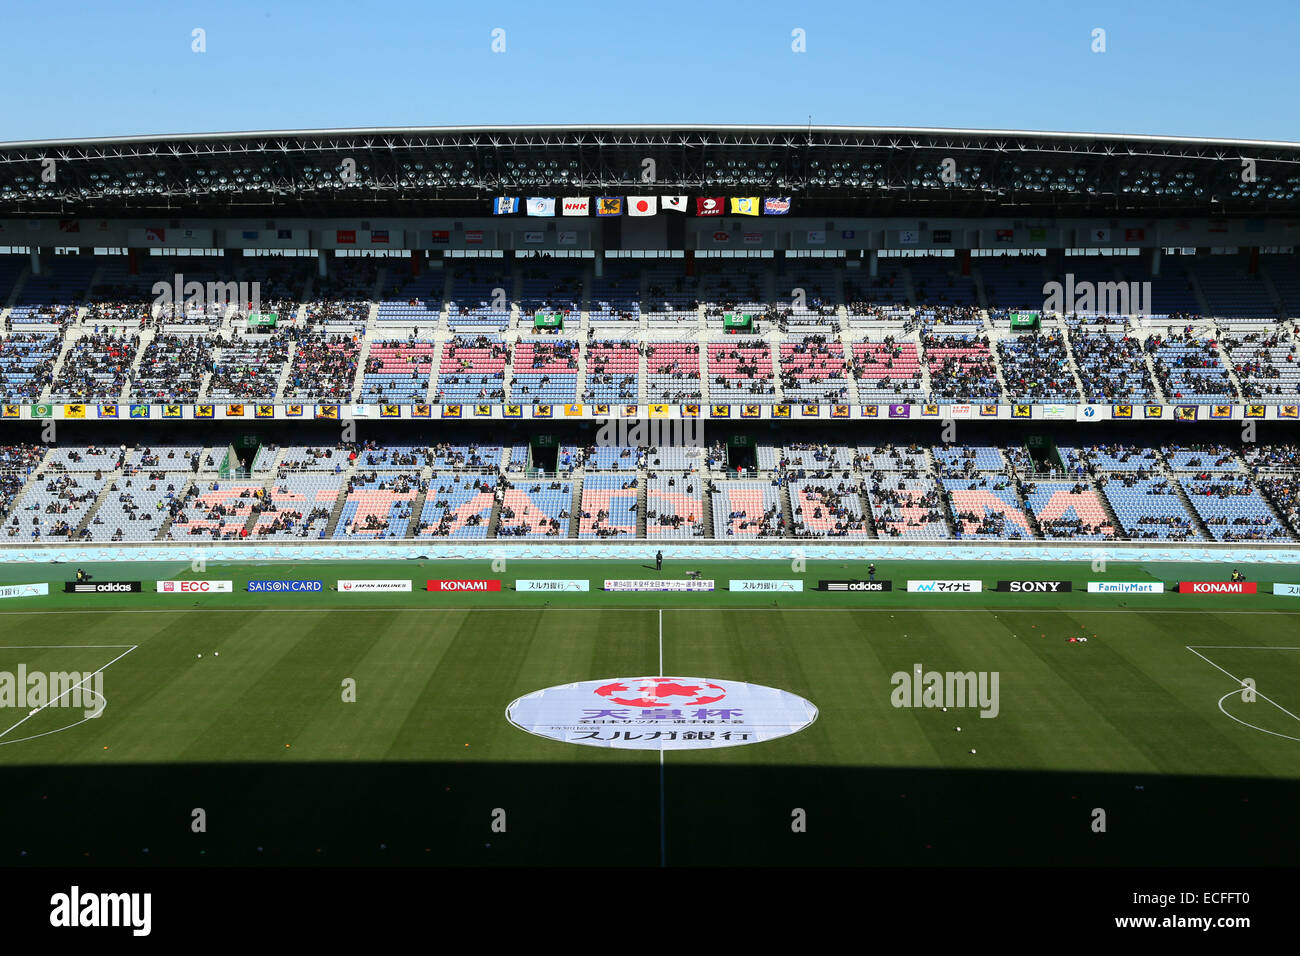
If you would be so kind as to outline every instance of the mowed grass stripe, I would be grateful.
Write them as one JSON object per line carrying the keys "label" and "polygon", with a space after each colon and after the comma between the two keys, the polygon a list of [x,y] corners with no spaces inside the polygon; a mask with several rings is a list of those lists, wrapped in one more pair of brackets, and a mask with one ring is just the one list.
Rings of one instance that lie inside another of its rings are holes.
{"label": "mowed grass stripe", "polygon": [[[820,724],[823,711],[817,697],[819,662],[804,642],[815,634],[813,645],[820,644],[820,628],[791,628],[788,611],[766,615],[738,615],[719,610],[703,616],[685,610],[664,611],[664,668],[675,675],[743,681],[782,689],[810,700],[819,710],[818,721],[801,732],[756,746],[731,747],[714,752],[694,752],[672,757],[693,764],[704,762],[726,765],[747,764],[804,764],[816,761],[832,747]],[[712,632],[713,638],[705,639],[700,631]]]}
{"label": "mowed grass stripe", "polygon": [[[505,705],[521,694],[574,680],[647,674],[657,670],[658,611],[621,609],[579,614],[543,609],[506,615],[464,610],[433,615],[393,611],[357,616],[328,613],[207,615],[186,609],[131,621],[109,613],[81,617],[57,634],[7,631],[0,640],[141,645],[105,677],[109,707],[101,720],[30,748],[0,748],[0,762],[147,762],[169,760],[607,760],[600,750],[549,743],[508,726]],[[1001,715],[985,721],[971,708],[959,717],[988,740],[987,760],[1001,766],[1141,771],[1294,774],[1293,752],[1279,750],[1279,741],[1234,724],[1217,710],[1230,681],[1182,647],[1247,640],[1232,614],[1173,615],[1142,611],[1130,616],[993,612],[825,613],[786,609],[764,614],[669,609],[664,612],[664,660],[668,674],[748,680],[796,692],[819,706],[818,724],[786,740],[689,757],[727,762],[961,766],[967,749],[950,736],[958,718],[937,720],[926,710],[901,712],[890,705],[890,675],[919,663],[927,670],[1000,671]],[[1249,637],[1264,643],[1297,642],[1284,618],[1254,618]],[[1270,664],[1274,685],[1291,686],[1299,651]],[[357,677],[359,705],[341,702],[341,680]],[[1071,632],[1098,636],[1082,647],[1064,642]]]}
{"label": "mowed grass stripe", "polygon": [[649,643],[658,639],[653,631],[654,611],[621,612],[616,615],[576,615],[540,609],[531,614],[498,615],[473,611],[448,612],[444,619],[455,632],[450,646],[411,715],[419,719],[418,727],[405,728],[424,739],[424,754],[459,760],[589,759],[595,748],[565,747],[527,734],[509,725],[505,717],[506,706],[517,697],[555,685],[600,677],[639,676],[649,662]]}
{"label": "mowed grass stripe", "polygon": [[[1196,647],[1196,651],[1240,680],[1253,679],[1256,692],[1254,702],[1244,700],[1237,685],[1228,677],[1188,651],[1188,656],[1218,678],[1214,692],[1204,696],[1220,720],[1226,720],[1219,709],[1219,700],[1231,692],[1222,702],[1223,710],[1240,720],[1255,727],[1292,738],[1300,738],[1300,722],[1295,715],[1300,715],[1300,650],[1223,648]],[[1261,748],[1260,760],[1270,771],[1277,772],[1285,762],[1279,761],[1275,748]],[[1246,739],[1268,738],[1268,734],[1228,721],[1230,733],[1250,735]]]}
{"label": "mowed grass stripe", "polygon": [[[1155,738],[1150,747],[1160,749],[1160,768],[1169,772],[1200,772],[1269,776],[1278,767],[1276,749],[1261,745],[1263,735],[1252,731],[1240,732],[1220,713],[1215,703],[1219,695],[1229,688],[1227,679],[1187,651],[1181,656],[1170,653],[1172,647],[1228,633],[1242,633],[1232,615],[1209,613],[1204,615],[1171,617],[1148,613],[1139,615],[1123,640],[1112,642],[1113,654],[1133,662],[1161,689],[1162,697],[1123,702],[1123,717],[1135,735]],[[1284,622],[1252,621],[1251,632],[1283,634],[1289,629]]]}
{"label": "mowed grass stripe", "polygon": [[[1081,613],[1055,614],[999,612],[999,617],[1011,631],[1011,639],[1027,651],[1009,680],[1002,681],[1004,716],[1018,727],[1020,742],[1033,757],[1029,766],[1051,766],[1054,751],[1067,751],[1080,768],[1103,770],[1118,751],[1120,757],[1117,769],[1151,772],[1157,769],[1152,757],[1113,720],[1126,709],[1115,697],[1136,701],[1148,692],[1148,676],[1111,652],[1116,639],[1124,640],[1125,619],[1098,625]],[[1069,643],[1069,637],[1087,637],[1089,644]]]}
{"label": "mowed grass stripe", "polygon": [[151,695],[150,710],[173,718],[165,728],[177,747],[171,758],[194,761],[250,760],[281,760],[286,757],[284,744],[291,741],[313,716],[313,703],[308,687],[321,682],[321,671],[330,657],[330,641],[322,639],[330,626],[328,614],[313,614],[284,618],[253,613],[230,618],[202,615],[193,617],[193,632],[163,647],[151,648],[150,661],[165,661],[167,669],[177,675]]}
{"label": "mowed grass stripe", "polygon": [[[439,777],[433,792],[422,797],[432,806],[452,806],[466,842],[480,853],[490,841],[493,862],[580,863],[600,859],[631,865],[654,865],[658,855],[658,753],[563,744],[511,727],[505,716],[506,705],[523,694],[578,680],[654,673],[647,664],[651,650],[657,655],[657,614],[653,611],[599,615],[575,615],[539,609],[534,615],[508,615],[460,612],[446,616],[455,637],[411,715],[422,719],[403,728],[403,733],[417,733]],[[490,824],[497,810],[505,813],[506,832],[494,832]]]}
{"label": "mowed grass stripe", "polygon": [[[0,751],[0,809],[25,828],[0,841],[4,853],[36,848],[41,863],[112,859],[152,847],[151,861],[196,861],[199,848],[252,856],[263,842],[276,862],[380,861],[379,842],[405,862],[614,863],[657,865],[659,856],[659,754],[566,745],[509,726],[504,707],[521,694],[582,679],[648,675],[658,671],[658,609],[453,610],[424,595],[428,605],[413,611],[267,613],[254,608],[212,615],[180,604],[153,615],[14,616],[0,622],[0,643],[141,644],[105,674],[109,708],[101,720]],[[1243,844],[1274,862],[1286,849],[1264,840],[1292,818],[1300,744],[1237,725],[1216,708],[1232,680],[1185,649],[1186,644],[1297,645],[1293,616],[1232,614],[1226,605],[1189,613],[948,610],[928,609],[664,611],[664,669],[670,674],[750,681],[797,692],[819,706],[820,719],[802,733],[765,744],[699,753],[669,752],[666,762],[669,863],[1025,861],[1061,862],[1237,860]],[[1000,715],[892,707],[890,675],[918,663],[927,671],[1000,671]],[[1300,652],[1206,651],[1212,660],[1281,699],[1300,679]],[[1087,809],[1110,808],[1114,840],[1100,845],[1088,828]],[[210,840],[202,844],[188,828],[193,806],[210,811]],[[358,678],[358,704],[339,700],[343,676]],[[809,834],[790,833],[793,808],[809,810]],[[496,808],[509,817],[505,834],[489,829]],[[1267,707],[1232,703],[1248,719]],[[1070,632],[1088,634],[1087,646],[1066,644]]]}
{"label": "mowed grass stripe", "polygon": [[[63,759],[76,759],[77,755],[85,756],[85,744],[70,738],[56,740],[65,728],[69,729],[84,718],[87,710],[95,710],[99,705],[93,693],[99,681],[91,675],[109,665],[122,654],[129,654],[129,647],[113,648],[42,647],[29,649],[0,647],[0,670],[8,673],[15,683],[12,702],[0,709],[0,755],[10,749],[12,759],[23,760],[23,748],[34,742],[24,739],[43,734],[52,752],[60,753]],[[28,695],[31,683],[21,697],[16,684],[21,665],[28,676],[40,671],[47,679],[43,706],[38,709]],[[66,678],[67,687],[56,687],[49,681],[53,674],[75,674],[77,679]],[[110,666],[102,679],[104,698],[111,699],[112,679]]]}
{"label": "mowed grass stripe", "polygon": [[[402,734],[407,724],[421,719],[413,716],[422,694],[452,642],[454,631],[448,627],[431,626],[421,615],[398,612],[375,612],[356,627],[357,622],[334,619],[339,629],[328,636],[343,649],[319,675],[317,718],[301,732],[292,749],[298,759],[424,759],[428,753],[427,738],[410,747]],[[354,681],[354,702],[344,702],[344,680]],[[372,753],[364,742],[376,741],[382,752]],[[391,741],[386,750],[381,749],[384,740]],[[365,632],[362,640],[356,630]]]}
{"label": "mowed grass stripe", "polygon": [[[1063,753],[1074,768],[1101,771],[1159,772],[1168,755],[1159,721],[1143,724],[1128,720],[1129,713],[1154,713],[1158,718],[1179,705],[1142,666],[1117,651],[1133,639],[1125,627],[1106,627],[1086,620],[1085,614],[1025,620],[1025,615],[1003,615],[1014,623],[1016,639],[1032,657],[1030,666],[1022,660],[1012,681],[1003,680],[1004,717],[1034,758],[1027,765],[1046,768],[1056,765]],[[1088,644],[1069,643],[1069,636],[1087,636]]]}
{"label": "mowed grass stripe", "polygon": [[[51,623],[17,619],[0,629],[1,643],[60,643],[105,645],[96,666],[105,664],[123,651],[107,645],[139,645],[136,649],[104,672],[103,687],[108,704],[101,716],[67,732],[42,738],[41,762],[55,763],[114,763],[166,759],[178,755],[177,744],[165,727],[171,717],[170,702],[160,708],[150,701],[155,693],[166,693],[184,665],[170,657],[160,673],[159,659],[145,652],[146,646],[169,647],[193,634],[196,622],[181,612],[128,621],[110,612]],[[15,747],[0,749],[0,763],[33,757],[32,752]]]}

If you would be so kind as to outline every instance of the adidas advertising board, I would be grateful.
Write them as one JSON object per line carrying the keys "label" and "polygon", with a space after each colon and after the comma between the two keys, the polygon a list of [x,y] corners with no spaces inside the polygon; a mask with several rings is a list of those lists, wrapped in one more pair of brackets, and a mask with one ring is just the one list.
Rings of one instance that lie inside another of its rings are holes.
{"label": "adidas advertising board", "polygon": [[66,582],[64,587],[65,593],[74,594],[100,594],[123,593],[142,593],[142,582],[138,581],[124,582],[111,582],[90,582],[84,583]]}

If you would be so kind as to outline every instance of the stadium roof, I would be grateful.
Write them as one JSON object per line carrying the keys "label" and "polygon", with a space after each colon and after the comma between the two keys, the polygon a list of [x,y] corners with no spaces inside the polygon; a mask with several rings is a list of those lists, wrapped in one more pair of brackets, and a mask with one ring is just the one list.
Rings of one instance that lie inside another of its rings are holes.
{"label": "stadium roof", "polygon": [[489,213],[487,200],[494,195],[592,195],[670,191],[696,194],[791,195],[794,215],[931,216],[1300,215],[1300,143],[1137,135],[1030,131],[809,126],[580,125],[576,126],[438,127],[236,132],[0,143],[0,215],[143,217],[160,213],[210,216],[329,215],[475,216]]}

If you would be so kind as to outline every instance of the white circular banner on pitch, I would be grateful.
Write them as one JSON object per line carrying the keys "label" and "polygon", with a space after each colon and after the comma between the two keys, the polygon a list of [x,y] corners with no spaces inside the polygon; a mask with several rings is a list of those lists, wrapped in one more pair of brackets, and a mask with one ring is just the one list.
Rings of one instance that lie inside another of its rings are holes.
{"label": "white circular banner on pitch", "polygon": [[814,723],[819,712],[811,702],[783,690],[744,682],[687,677],[640,677],[583,681],[540,690],[514,700],[505,713],[512,725],[537,735],[564,742],[610,748],[658,750],[704,749],[758,743],[795,733]]}

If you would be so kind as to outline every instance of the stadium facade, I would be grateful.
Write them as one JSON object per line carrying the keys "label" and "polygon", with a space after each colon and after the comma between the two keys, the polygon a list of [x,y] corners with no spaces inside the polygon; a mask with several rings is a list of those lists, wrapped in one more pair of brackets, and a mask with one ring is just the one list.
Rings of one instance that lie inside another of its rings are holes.
{"label": "stadium facade", "polygon": [[[1082,134],[910,129],[608,126],[294,131],[0,144],[0,420],[10,432],[2,466],[11,496],[0,544],[80,547],[183,541],[249,542],[563,538],[642,541],[881,540],[944,542],[1135,541],[1278,546],[1300,539],[1292,423],[1300,419],[1295,317],[1300,317],[1300,143]],[[654,421],[702,423],[698,448],[636,437]]]}

